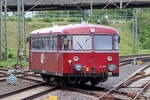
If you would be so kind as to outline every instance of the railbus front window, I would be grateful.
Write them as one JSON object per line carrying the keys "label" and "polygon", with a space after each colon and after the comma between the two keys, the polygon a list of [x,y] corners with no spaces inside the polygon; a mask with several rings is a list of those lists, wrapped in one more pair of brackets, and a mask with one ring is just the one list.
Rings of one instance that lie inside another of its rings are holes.
{"label": "railbus front window", "polygon": [[92,48],[92,39],[90,35],[73,35],[73,49],[76,50],[91,50]]}
{"label": "railbus front window", "polygon": [[94,49],[97,50],[112,50],[112,35],[95,35],[94,38]]}

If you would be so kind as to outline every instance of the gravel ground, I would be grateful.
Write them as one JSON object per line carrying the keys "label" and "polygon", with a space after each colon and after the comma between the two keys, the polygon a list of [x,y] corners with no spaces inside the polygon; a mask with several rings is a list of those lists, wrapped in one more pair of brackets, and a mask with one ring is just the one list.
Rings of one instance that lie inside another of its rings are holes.
{"label": "gravel ground", "polygon": [[38,86],[40,87],[36,87],[29,90],[23,91],[17,94],[3,98],[3,100],[20,100],[27,97],[41,92],[46,90],[50,88],[51,87],[45,86]]}
{"label": "gravel ground", "polygon": [[43,100],[45,98],[50,98],[50,96],[57,96],[57,100],[96,100],[96,97],[91,96],[79,93],[67,91],[68,90],[63,91],[61,90],[57,90],[59,91],[52,92],[47,94],[33,100]]}
{"label": "gravel ground", "polygon": [[150,87],[150,85],[144,94],[145,97],[149,98],[149,99],[146,100],[150,100]]}
{"label": "gravel ground", "polygon": [[146,62],[140,65],[131,65],[131,64],[120,67],[119,71],[120,70],[119,74],[120,73],[119,77],[109,77],[107,81],[100,84],[99,85],[104,87],[111,88],[118,84],[119,83],[123,81],[127,78],[133,73],[139,69],[145,66],[146,65],[150,65],[150,62]]}

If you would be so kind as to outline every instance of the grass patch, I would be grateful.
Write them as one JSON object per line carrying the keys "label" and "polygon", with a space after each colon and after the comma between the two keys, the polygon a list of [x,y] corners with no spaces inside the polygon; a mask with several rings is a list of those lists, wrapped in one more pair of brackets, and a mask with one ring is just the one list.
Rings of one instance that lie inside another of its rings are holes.
{"label": "grass patch", "polygon": [[[0,67],[5,68],[12,67],[17,63],[17,59],[15,58],[8,58],[10,59],[0,62]],[[28,67],[28,62],[22,61],[18,63],[25,67]]]}

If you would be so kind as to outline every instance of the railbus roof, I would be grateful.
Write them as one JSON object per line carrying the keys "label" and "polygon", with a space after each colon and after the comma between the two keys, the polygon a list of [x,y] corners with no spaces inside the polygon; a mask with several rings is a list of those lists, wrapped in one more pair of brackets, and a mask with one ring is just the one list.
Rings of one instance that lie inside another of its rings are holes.
{"label": "railbus roof", "polygon": [[95,30],[94,31],[93,34],[118,34],[118,31],[115,29],[111,27],[101,25],[85,24],[76,24],[74,25],[71,24],[62,26],[55,25],[52,27],[39,29],[31,32],[30,35],[36,35],[51,34],[89,34],[91,33],[91,29]]}

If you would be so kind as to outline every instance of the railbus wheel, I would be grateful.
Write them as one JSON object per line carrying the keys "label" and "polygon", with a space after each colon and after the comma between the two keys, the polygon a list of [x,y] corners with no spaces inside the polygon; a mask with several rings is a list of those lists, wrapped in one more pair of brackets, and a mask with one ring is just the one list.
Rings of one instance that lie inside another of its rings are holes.
{"label": "railbus wheel", "polygon": [[68,83],[66,78],[60,77],[58,78],[56,78],[56,80],[59,86],[63,88],[64,88],[70,84]]}

